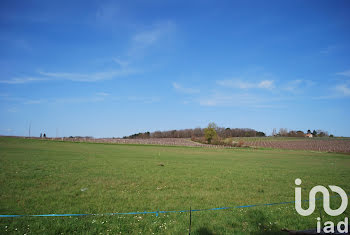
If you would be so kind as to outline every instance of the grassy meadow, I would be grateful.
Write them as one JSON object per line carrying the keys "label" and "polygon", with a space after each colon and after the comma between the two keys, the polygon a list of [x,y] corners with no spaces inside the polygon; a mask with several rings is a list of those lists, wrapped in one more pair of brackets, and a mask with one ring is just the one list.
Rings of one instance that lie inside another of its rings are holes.
{"label": "grassy meadow", "polygon": [[[348,194],[350,190],[350,155],[307,151],[259,149],[214,149],[194,147],[177,147],[171,146],[79,143],[0,137],[0,214],[22,214],[101,213],[144,211],[163,211],[213,208],[276,202],[294,201],[294,179],[302,178],[303,199],[307,199],[309,190],[316,185],[336,185],[342,187]],[[122,215],[107,216],[99,215],[76,217],[34,217],[0,218],[0,234],[12,233],[19,234],[179,234],[187,234],[189,225],[189,213],[168,213],[170,214]],[[192,234],[279,233],[282,228],[295,229],[306,229],[315,228],[319,210],[309,217],[301,217],[294,209],[294,204],[211,211],[192,212]],[[350,207],[342,216],[334,218],[322,214],[324,220],[339,221],[350,214]],[[339,205],[339,198],[331,198],[333,206]],[[322,201],[318,201],[318,207],[321,208]]]}

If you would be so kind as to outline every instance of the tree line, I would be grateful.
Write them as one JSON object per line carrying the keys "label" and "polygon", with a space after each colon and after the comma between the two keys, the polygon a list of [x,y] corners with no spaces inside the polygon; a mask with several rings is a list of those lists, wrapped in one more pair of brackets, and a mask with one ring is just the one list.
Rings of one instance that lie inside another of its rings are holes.
{"label": "tree line", "polygon": [[[128,136],[122,137],[127,139],[158,138],[195,138],[204,137],[206,128],[201,128],[197,127],[199,128],[189,129],[173,130],[149,132],[139,133]],[[239,137],[261,137],[266,136],[264,132],[259,131],[249,128],[231,128],[219,127],[214,123],[209,124],[214,128],[218,136],[222,138]]]}
{"label": "tree line", "polygon": [[330,134],[326,131],[322,130],[312,130],[314,131],[308,130],[305,134],[303,131],[299,130],[298,131],[294,130],[289,130],[285,128],[280,128],[278,133],[276,130],[276,128],[274,128],[272,134],[272,136],[292,137],[305,137],[306,134],[312,134],[313,137],[335,137],[331,134],[329,135]]}
{"label": "tree line", "polygon": [[[245,137],[264,137],[267,135],[263,132],[259,131],[249,128],[233,128],[219,127],[214,123],[210,123],[206,129],[198,127],[193,129],[167,130],[169,131],[142,132],[127,136],[122,137],[128,139],[136,139],[159,138],[200,138],[205,137],[208,127],[211,129],[215,130],[216,135],[220,138]],[[274,128],[272,132],[272,136],[291,137],[304,137],[308,134],[312,134],[313,137],[335,137],[331,134],[330,136],[327,131],[321,130],[307,130],[306,132],[299,130],[289,130],[286,128],[280,128],[277,133],[276,128]]]}

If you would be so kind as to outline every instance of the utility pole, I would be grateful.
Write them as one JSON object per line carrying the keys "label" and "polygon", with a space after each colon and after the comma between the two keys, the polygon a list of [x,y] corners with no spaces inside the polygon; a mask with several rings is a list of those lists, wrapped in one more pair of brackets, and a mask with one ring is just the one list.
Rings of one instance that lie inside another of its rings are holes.
{"label": "utility pole", "polygon": [[30,120],[29,127],[29,138],[31,135],[31,122]]}
{"label": "utility pole", "polygon": [[191,214],[192,211],[190,206],[190,216],[189,229],[189,235],[191,235],[191,228],[192,220],[191,216],[192,212]]}

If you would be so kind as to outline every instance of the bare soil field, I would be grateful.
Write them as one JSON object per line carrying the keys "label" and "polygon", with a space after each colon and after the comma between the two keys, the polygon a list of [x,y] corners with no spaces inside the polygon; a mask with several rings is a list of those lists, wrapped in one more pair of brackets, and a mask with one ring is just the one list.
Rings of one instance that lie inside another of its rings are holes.
{"label": "bare soil field", "polygon": [[217,148],[223,146],[209,145],[200,143],[192,141],[190,140],[192,139],[182,138],[160,138],[138,139],[134,139],[112,138],[63,138],[64,141],[83,142],[109,143],[128,144],[135,144],[156,145],[178,146],[206,147],[213,147]]}
{"label": "bare soil field", "polygon": [[[326,152],[333,152],[350,153],[350,138],[316,138],[312,139],[302,138],[269,137],[268,137],[244,137],[240,138],[233,138],[234,141],[244,141],[244,147],[253,147],[274,148],[278,149],[301,150],[306,150]],[[47,139],[64,141],[81,142],[109,143],[126,144],[134,144],[155,145],[178,146],[200,147],[219,148],[233,148],[229,146],[212,145],[195,142],[187,138],[160,138],[138,139],[109,138],[78,138],[48,138]],[[40,138],[32,138],[36,140]]]}
{"label": "bare soil field", "polygon": [[[271,148],[283,149],[298,150],[306,150],[328,152],[346,152],[350,153],[350,139],[309,139],[303,138],[293,139],[283,138],[279,139],[273,138],[268,137],[262,138],[247,137],[242,139],[244,143],[244,146],[258,147]],[[189,139],[181,138],[162,138],[140,139],[133,139],[105,138],[103,139],[92,139],[87,141],[106,143],[133,144],[146,144],[163,145],[186,146],[206,147],[217,148],[231,148],[227,146],[210,145],[194,142]]]}
{"label": "bare soil field", "polygon": [[315,139],[287,140],[283,140],[275,141],[268,138],[262,138],[259,140],[255,139],[250,141],[248,137],[244,141],[245,145],[252,146],[270,148],[286,149],[295,150],[307,150],[327,152],[339,152],[350,153],[350,140],[346,140],[342,139],[339,140],[335,139]]}

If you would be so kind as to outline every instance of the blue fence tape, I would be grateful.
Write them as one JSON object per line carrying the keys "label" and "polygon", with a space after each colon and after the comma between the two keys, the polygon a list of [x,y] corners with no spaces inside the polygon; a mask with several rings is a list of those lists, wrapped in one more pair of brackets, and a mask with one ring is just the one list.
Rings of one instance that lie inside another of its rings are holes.
{"label": "blue fence tape", "polygon": [[[53,214],[31,215],[0,215],[0,218],[8,217],[66,217],[77,216],[108,215],[130,215],[151,214],[155,214],[157,217],[159,214],[168,213],[185,213],[190,212],[190,210],[175,210],[171,211],[167,211],[141,212],[123,212],[95,214]],[[233,209],[246,208],[262,206],[269,206],[287,204],[295,203],[295,201],[289,201],[285,202],[279,202],[273,203],[259,204],[247,205],[228,207],[211,208],[207,209],[192,209],[191,211],[194,212],[205,211],[222,210]],[[340,195],[338,195],[334,195],[330,197],[336,197]],[[319,200],[323,198],[321,198],[316,198],[316,200]],[[303,202],[306,202],[310,200],[308,200],[303,200]]]}

